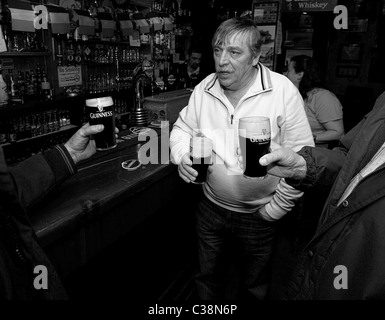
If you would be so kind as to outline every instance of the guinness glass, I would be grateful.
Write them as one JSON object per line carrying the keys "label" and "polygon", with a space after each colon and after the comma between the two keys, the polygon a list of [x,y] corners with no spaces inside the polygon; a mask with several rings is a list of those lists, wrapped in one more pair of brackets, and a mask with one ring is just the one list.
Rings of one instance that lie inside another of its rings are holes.
{"label": "guinness glass", "polygon": [[86,112],[88,116],[90,125],[103,124],[105,129],[101,132],[94,135],[94,138],[97,150],[108,150],[116,147],[115,126],[114,105],[112,97],[100,97],[102,98],[86,99]]}
{"label": "guinness glass", "polygon": [[191,167],[198,172],[198,176],[196,178],[192,183],[199,184],[203,184],[206,180],[207,173],[208,167],[211,163],[212,147],[212,140],[208,138],[204,137],[193,137],[190,141],[190,158],[193,163]]}
{"label": "guinness glass", "polygon": [[239,119],[239,140],[241,152],[243,159],[243,164],[244,176],[248,178],[264,178],[267,174],[267,167],[259,165],[259,160],[261,157],[269,152],[270,142],[271,138],[270,119],[267,117],[247,117]]}

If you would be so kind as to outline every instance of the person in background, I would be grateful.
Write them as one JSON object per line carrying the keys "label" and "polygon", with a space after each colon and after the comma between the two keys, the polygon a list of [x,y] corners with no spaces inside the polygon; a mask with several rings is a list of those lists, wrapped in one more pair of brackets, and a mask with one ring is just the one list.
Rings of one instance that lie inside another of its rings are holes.
{"label": "person in background", "polygon": [[322,213],[316,232],[303,251],[299,260],[285,297],[286,299],[359,300],[385,300],[385,232],[385,92],[377,100],[372,110],[358,124],[342,137],[338,147],[331,150],[322,148],[306,146],[296,153],[286,148],[278,149],[260,158],[260,164],[268,166],[268,173],[280,177],[286,178],[286,182],[298,190],[320,189],[329,188],[330,192]]}
{"label": "person in background", "polygon": [[297,151],[304,145],[314,145],[310,127],[303,106],[303,100],[294,85],[284,76],[269,70],[259,62],[261,50],[261,38],[259,30],[253,20],[245,18],[233,18],[223,22],[218,28],[212,39],[213,54],[216,72],[209,75],[195,87],[187,106],[181,112],[173,127],[170,138],[171,161],[178,166],[179,176],[187,183],[194,182],[197,173],[192,167],[189,151],[191,136],[202,135],[213,140],[213,150],[214,164],[208,167],[207,181],[203,186],[203,197],[199,203],[196,215],[196,228],[198,236],[199,270],[196,280],[199,299],[209,300],[228,298],[225,294],[226,285],[225,276],[229,263],[225,263],[230,247],[240,256],[233,260],[240,263],[240,289],[236,298],[265,300],[268,288],[270,273],[270,259],[274,237],[274,223],[292,209],[296,201],[302,194],[286,184],[285,180],[268,175],[265,179],[249,179],[244,177],[238,158],[238,124],[241,117],[262,116],[269,117],[271,124],[271,145],[272,151],[283,146]]}
{"label": "person in background", "polygon": [[186,58],[187,58],[186,63],[181,66],[179,71],[178,78],[178,89],[185,88],[189,88],[193,89],[204,77],[203,73],[200,66],[202,60],[203,52],[202,48],[195,45],[191,45],[188,50]]}
{"label": "person in background", "polygon": [[[104,129],[102,125],[91,126],[87,124],[82,127],[63,145],[58,145],[42,154],[35,155],[21,162],[17,166],[8,167],[4,158],[3,149],[0,147],[0,192],[1,196],[0,209],[0,299],[13,300],[46,299],[67,299],[67,295],[57,274],[39,244],[35,233],[27,216],[27,209],[48,194],[50,190],[78,171],[75,167],[77,163],[90,157],[96,152],[94,140],[90,140],[90,135],[100,132]],[[34,286],[34,278],[38,276],[34,271],[35,267],[40,265],[46,266],[48,275],[48,288],[36,290]]]}
{"label": "person in background", "polygon": [[315,142],[317,146],[321,146],[328,147],[333,145],[341,138],[344,133],[343,112],[341,103],[335,95],[330,91],[323,88],[321,73],[318,65],[314,59],[305,55],[298,55],[291,58],[285,75],[290,79],[299,90],[305,102],[305,109],[312,131]]}

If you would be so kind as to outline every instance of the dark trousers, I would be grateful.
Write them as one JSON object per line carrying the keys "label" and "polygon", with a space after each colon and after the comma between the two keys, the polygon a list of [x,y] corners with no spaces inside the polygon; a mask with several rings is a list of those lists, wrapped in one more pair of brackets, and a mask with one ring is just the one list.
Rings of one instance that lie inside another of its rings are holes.
{"label": "dark trousers", "polygon": [[196,214],[196,224],[198,240],[199,266],[199,271],[196,277],[197,290],[199,298],[203,300],[214,300],[225,299],[226,281],[227,254],[232,247],[233,260],[239,267],[239,294],[234,298],[245,299],[254,299],[263,300],[266,296],[270,279],[270,259],[273,245],[274,229],[274,222],[265,221],[257,212],[251,213],[241,213],[228,210],[220,207],[203,197],[198,206]]}

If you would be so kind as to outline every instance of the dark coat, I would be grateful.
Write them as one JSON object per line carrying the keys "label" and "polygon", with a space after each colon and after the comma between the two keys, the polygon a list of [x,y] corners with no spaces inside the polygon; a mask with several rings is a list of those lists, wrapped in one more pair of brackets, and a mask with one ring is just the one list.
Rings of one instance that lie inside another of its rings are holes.
{"label": "dark coat", "polygon": [[[5,161],[2,148],[0,148],[0,277],[0,299],[65,299],[67,296],[59,278],[40,246],[27,215],[28,208],[38,201],[56,185],[60,183],[74,172],[74,164],[63,146],[59,146],[41,155],[36,155],[14,167],[8,168]],[[44,265],[48,270],[48,289],[35,289],[33,281],[41,272],[34,273],[34,268],[39,265]]]}
{"label": "dark coat", "polygon": [[[342,147],[337,150],[320,149],[308,147],[301,151],[314,171],[310,170],[309,176],[302,183],[326,187],[332,185],[331,191],[325,205],[314,237],[305,248],[289,288],[288,299],[385,299],[385,164],[358,184],[356,188],[342,204],[337,207],[337,203],[350,181],[371,159],[385,140],[385,93],[378,98],[372,111],[355,127],[341,139]],[[343,283],[348,285],[346,289],[339,287]]]}

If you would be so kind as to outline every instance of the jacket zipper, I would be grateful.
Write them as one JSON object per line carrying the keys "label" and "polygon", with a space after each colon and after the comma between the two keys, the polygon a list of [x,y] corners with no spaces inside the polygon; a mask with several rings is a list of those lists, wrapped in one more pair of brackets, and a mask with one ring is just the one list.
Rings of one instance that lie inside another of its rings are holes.
{"label": "jacket zipper", "polygon": [[235,115],[231,114],[231,126],[233,124],[233,120],[234,116]]}
{"label": "jacket zipper", "polygon": [[4,221],[10,235],[12,239],[14,252],[19,260],[23,263],[25,263],[27,260],[22,251],[20,247],[19,238],[15,230],[15,228],[12,221],[11,222],[11,218],[9,215],[5,215],[4,217]]}

